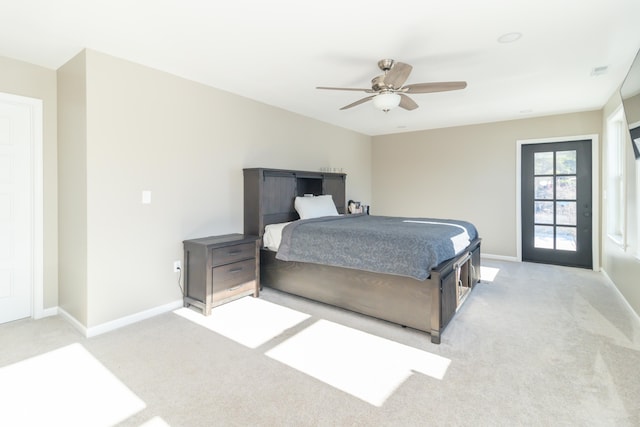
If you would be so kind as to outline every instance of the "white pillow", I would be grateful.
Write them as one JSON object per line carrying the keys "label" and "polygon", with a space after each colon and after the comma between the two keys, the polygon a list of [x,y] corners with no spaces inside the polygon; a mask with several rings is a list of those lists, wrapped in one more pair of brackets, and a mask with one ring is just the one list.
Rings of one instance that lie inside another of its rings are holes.
{"label": "white pillow", "polygon": [[307,197],[296,197],[295,199],[294,206],[301,219],[307,219],[326,216],[335,216],[339,215],[331,195],[321,195],[323,196]]}

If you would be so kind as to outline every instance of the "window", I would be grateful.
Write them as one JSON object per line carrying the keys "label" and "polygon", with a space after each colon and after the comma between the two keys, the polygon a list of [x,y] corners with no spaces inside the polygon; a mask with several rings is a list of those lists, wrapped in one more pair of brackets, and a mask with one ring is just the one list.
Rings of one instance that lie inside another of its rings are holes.
{"label": "window", "polygon": [[547,151],[534,153],[534,247],[549,249],[576,251],[577,245],[577,151],[572,149],[567,151]]}
{"label": "window", "polygon": [[608,236],[619,245],[624,248],[626,244],[625,221],[626,206],[625,187],[625,134],[626,130],[624,122],[623,109],[618,109],[615,113],[610,116],[607,121],[607,147],[606,154],[607,158],[606,187],[606,224]]}

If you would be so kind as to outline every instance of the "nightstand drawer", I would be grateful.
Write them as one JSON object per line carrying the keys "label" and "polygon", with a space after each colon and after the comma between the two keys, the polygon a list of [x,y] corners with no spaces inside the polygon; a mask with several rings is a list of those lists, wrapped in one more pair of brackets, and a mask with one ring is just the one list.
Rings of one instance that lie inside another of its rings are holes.
{"label": "nightstand drawer", "polygon": [[222,303],[227,302],[242,296],[249,295],[255,295],[256,289],[256,282],[252,280],[252,281],[237,285],[230,288],[219,291],[214,292],[212,295],[212,302],[214,306],[218,305]]}
{"label": "nightstand drawer", "polygon": [[250,258],[255,258],[256,246],[253,242],[251,243],[229,246],[213,249],[211,251],[211,258],[212,266],[214,267]]}
{"label": "nightstand drawer", "polygon": [[[256,276],[256,264],[255,257],[247,260],[212,268],[212,290],[214,293],[220,291],[251,281],[255,280]],[[252,248],[256,248],[254,244]]]}

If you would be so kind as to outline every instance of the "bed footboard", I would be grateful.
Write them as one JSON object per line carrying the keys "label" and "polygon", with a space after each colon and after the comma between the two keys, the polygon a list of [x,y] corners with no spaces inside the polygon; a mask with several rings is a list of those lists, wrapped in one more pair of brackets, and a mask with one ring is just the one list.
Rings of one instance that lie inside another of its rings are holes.
{"label": "bed footboard", "polygon": [[421,281],[408,277],[376,273],[338,267],[307,263],[281,261],[276,259],[273,251],[261,250],[260,273],[261,285],[384,320],[430,333],[432,343],[440,343],[442,332],[464,300],[466,294],[479,279],[475,272],[479,272],[480,254],[480,243],[479,239],[472,243],[463,254],[438,266],[427,280]]}

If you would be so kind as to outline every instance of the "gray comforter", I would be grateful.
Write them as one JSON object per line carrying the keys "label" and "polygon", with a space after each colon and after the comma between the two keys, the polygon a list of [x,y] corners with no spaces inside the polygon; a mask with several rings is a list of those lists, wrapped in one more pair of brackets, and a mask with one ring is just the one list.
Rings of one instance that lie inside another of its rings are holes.
{"label": "gray comforter", "polygon": [[427,279],[432,268],[462,252],[469,243],[477,237],[477,230],[472,224],[464,221],[421,218],[409,218],[362,215],[344,215],[295,221],[283,228],[281,243],[275,258],[282,260],[314,263],[412,277],[421,280]]}

